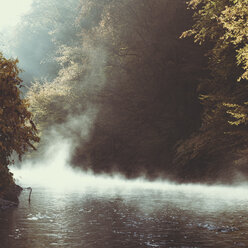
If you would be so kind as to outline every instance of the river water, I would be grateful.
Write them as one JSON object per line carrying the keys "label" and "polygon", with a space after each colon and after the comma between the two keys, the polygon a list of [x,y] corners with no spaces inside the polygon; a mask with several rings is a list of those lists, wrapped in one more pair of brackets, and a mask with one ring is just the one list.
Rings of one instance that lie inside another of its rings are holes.
{"label": "river water", "polygon": [[117,180],[98,183],[94,187],[94,178],[92,178],[92,184],[78,190],[67,191],[51,188],[34,187],[30,204],[28,200],[29,190],[24,190],[21,195],[19,207],[0,212],[0,248],[51,248],[55,247],[66,248],[78,247],[83,248],[99,248],[178,247],[248,247],[248,189],[244,187],[233,187],[194,185],[176,185],[168,183],[135,183],[123,182],[118,184]]}

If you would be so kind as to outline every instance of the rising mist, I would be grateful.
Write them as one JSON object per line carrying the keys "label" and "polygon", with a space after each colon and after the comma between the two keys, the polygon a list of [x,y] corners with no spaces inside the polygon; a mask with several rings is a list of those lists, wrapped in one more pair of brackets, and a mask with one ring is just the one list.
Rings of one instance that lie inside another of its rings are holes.
{"label": "rising mist", "polygon": [[[198,92],[201,79],[208,75],[206,68],[205,48],[196,46],[191,39],[179,39],[180,35],[192,25],[192,14],[186,7],[185,0],[149,0],[143,1],[85,0],[73,0],[62,2],[58,0],[34,0],[30,12],[24,17],[16,30],[9,35],[10,42],[7,51],[11,51],[10,56],[17,56],[24,71],[22,77],[26,86],[23,91],[28,100],[41,136],[41,142],[38,146],[38,151],[28,155],[25,161],[34,161],[48,156],[47,149],[52,145],[55,149],[59,141],[64,140],[70,142],[70,150],[67,159],[72,166],[96,173],[118,173],[130,178],[141,176],[151,179],[159,177],[179,181],[205,181],[209,182],[229,180],[235,175],[232,170],[232,163],[225,165],[220,163],[221,157],[214,157],[206,162],[201,161],[209,156],[207,151],[202,150],[194,160],[180,154],[180,146],[192,138],[201,126],[202,108],[198,99]],[[224,167],[230,171],[226,179],[221,172]],[[59,154],[61,148],[57,146]]]}

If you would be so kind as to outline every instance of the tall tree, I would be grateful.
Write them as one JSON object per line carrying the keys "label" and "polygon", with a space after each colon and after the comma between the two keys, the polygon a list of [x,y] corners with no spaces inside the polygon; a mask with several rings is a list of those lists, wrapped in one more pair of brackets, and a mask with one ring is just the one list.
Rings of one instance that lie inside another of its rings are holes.
{"label": "tall tree", "polygon": [[20,160],[24,153],[28,151],[29,148],[35,149],[34,143],[39,141],[36,128],[32,120],[32,114],[28,110],[28,102],[24,99],[22,99],[20,89],[22,81],[18,75],[20,71],[17,66],[18,60],[5,59],[0,52],[0,189],[3,189],[12,183],[12,176],[8,169],[11,162],[11,154],[16,153]]}
{"label": "tall tree", "polygon": [[[201,174],[201,177],[224,178],[232,178],[235,172],[233,168],[247,171],[246,160],[241,159],[247,152],[247,143],[248,139],[247,126],[248,103],[247,105],[248,89],[247,81],[248,77],[248,25],[247,21],[248,15],[248,2],[244,0],[215,0],[211,1],[201,0],[191,0],[188,5],[195,11],[194,17],[195,23],[191,29],[183,33],[182,37],[193,36],[196,42],[205,46],[208,50],[207,55],[209,59],[209,77],[201,82],[199,86],[199,97],[204,107],[204,113],[202,117],[202,125],[198,133],[193,135],[190,139],[180,144],[178,148],[178,158],[175,160],[183,167],[197,175]],[[223,176],[223,166],[226,172]]]}
{"label": "tall tree", "polygon": [[97,172],[118,171],[128,176],[136,176],[143,171],[147,176],[168,175],[171,170],[171,161],[173,154],[173,147],[180,138],[188,136],[198,125],[200,108],[195,93],[197,78],[201,72],[202,56],[196,56],[202,53],[197,49],[193,49],[194,45],[188,41],[179,39],[180,34],[185,28],[190,26],[192,16],[185,10],[185,0],[166,1],[162,0],[130,1],[96,1],[90,1],[95,6],[104,4],[99,25],[92,30],[91,35],[92,42],[104,47],[108,55],[105,71],[106,75],[106,84],[99,99],[101,106],[91,138],[88,144],[77,148],[73,161],[77,164],[83,164]]}
{"label": "tall tree", "polygon": [[[145,172],[148,176],[167,175],[171,172],[171,162],[173,155],[173,147],[177,141],[190,135],[199,125],[199,114],[201,110],[196,94],[197,79],[202,72],[203,57],[201,50],[189,41],[179,39],[180,34],[192,24],[192,18],[185,8],[185,0],[146,0],[142,2],[138,1],[94,0],[82,1],[81,15],[69,20],[67,28],[77,20],[77,29],[73,29],[74,42],[66,41],[72,36],[64,36],[65,42],[60,42],[56,60],[59,64],[59,71],[54,80],[42,84],[38,82],[31,87],[27,95],[31,103],[31,109],[42,130],[46,130],[57,124],[70,128],[70,132],[65,132],[60,134],[74,136],[76,148],[73,152],[72,163],[81,167],[99,172],[119,171],[128,176],[136,176],[141,172]],[[88,123],[82,123],[90,119],[82,116],[90,116],[92,133],[85,138],[82,130]],[[65,124],[75,118],[83,122],[74,130],[71,129],[72,125]]]}

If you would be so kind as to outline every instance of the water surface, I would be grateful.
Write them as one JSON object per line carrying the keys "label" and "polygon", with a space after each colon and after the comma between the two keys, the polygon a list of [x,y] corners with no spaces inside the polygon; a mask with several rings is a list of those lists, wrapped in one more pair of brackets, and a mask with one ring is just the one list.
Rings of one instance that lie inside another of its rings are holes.
{"label": "water surface", "polygon": [[239,189],[235,190],[213,188],[205,186],[176,187],[168,185],[168,189],[159,190],[159,189],[136,187],[124,189],[123,186],[106,188],[100,186],[96,187],[90,186],[82,190],[65,192],[59,190],[40,188],[34,188],[31,199],[31,203],[28,202],[28,191],[23,191],[20,197],[20,204],[18,208],[0,212],[0,248],[50,248],[54,247],[67,248],[80,247],[84,248],[163,247],[248,247],[248,200]]}

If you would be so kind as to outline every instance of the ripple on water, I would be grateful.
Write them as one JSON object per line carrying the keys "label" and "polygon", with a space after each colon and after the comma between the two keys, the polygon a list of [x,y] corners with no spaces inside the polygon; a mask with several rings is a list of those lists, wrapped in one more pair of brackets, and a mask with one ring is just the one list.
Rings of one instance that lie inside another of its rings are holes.
{"label": "ripple on water", "polygon": [[[28,195],[23,192],[20,198],[20,206],[16,209],[0,214],[0,244],[4,244],[3,248],[47,248],[51,247],[70,248],[74,247],[81,248],[119,248],[180,247],[190,248],[195,247],[218,247],[248,247],[247,235],[248,231],[248,225],[247,221],[248,213],[247,205],[238,201],[223,205],[222,210],[219,203],[215,211],[213,207],[209,210],[201,207],[207,200],[205,195],[191,195],[178,194],[174,191],[157,193],[148,190],[128,192],[128,194],[103,194],[96,191],[87,191],[70,194],[65,194],[42,189],[34,189],[31,204],[28,204]],[[213,203],[210,198],[208,204]]]}
{"label": "ripple on water", "polygon": [[27,220],[38,221],[36,220],[49,219],[51,220],[51,217],[47,216],[49,215],[41,214],[40,212],[34,215],[32,214],[28,214]]}

